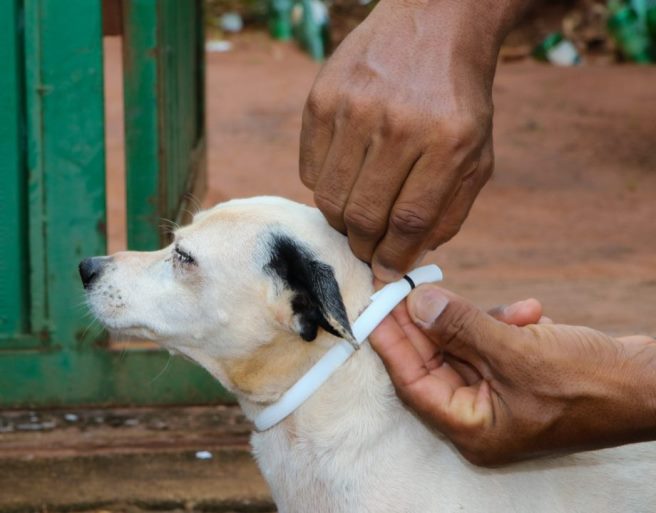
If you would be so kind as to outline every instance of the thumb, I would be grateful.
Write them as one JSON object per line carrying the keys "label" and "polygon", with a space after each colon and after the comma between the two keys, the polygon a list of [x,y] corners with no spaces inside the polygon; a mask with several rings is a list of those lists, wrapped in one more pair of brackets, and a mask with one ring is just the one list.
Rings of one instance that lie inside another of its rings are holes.
{"label": "thumb", "polygon": [[498,321],[461,297],[434,285],[421,285],[408,298],[408,311],[413,322],[441,349],[475,365],[482,355],[489,355],[490,351],[494,351],[508,336],[507,330],[512,328]]}

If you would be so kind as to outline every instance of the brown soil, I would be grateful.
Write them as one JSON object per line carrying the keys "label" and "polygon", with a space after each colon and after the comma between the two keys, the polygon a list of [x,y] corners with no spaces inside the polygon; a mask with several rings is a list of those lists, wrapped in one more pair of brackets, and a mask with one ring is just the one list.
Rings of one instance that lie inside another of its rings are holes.
{"label": "brown soil", "polygon": [[248,449],[250,426],[236,406],[215,407],[131,408],[104,410],[64,410],[29,412],[0,412],[0,466],[3,476],[0,480],[0,512],[57,511],[79,511],[113,513],[141,513],[146,511],[267,513],[275,509],[268,490]]}

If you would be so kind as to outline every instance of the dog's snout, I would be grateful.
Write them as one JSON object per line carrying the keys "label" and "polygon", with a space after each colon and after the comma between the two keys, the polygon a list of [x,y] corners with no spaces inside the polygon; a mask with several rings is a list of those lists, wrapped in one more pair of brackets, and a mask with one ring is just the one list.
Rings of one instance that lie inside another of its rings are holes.
{"label": "dog's snout", "polygon": [[90,257],[81,261],[79,265],[79,271],[82,282],[85,289],[89,288],[92,284],[101,274],[106,264],[110,259],[110,257]]}

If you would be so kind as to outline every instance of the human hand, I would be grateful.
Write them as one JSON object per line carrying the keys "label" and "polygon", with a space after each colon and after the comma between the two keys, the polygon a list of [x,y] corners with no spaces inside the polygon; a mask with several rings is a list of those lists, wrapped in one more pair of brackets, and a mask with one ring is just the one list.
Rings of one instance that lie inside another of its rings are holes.
{"label": "human hand", "polygon": [[353,252],[361,259],[371,263],[375,276],[386,282],[397,279],[417,261],[426,250],[433,249],[457,233],[479,191],[489,178],[493,169],[491,90],[500,42],[524,0],[407,1],[382,0],[366,20],[346,38],[320,72],[306,103],[301,134],[300,175],[305,185],[314,190],[315,202],[333,227],[347,234]]}
{"label": "human hand", "polygon": [[[421,286],[409,296],[406,308],[397,309],[370,337],[370,341],[385,363],[399,396],[428,423],[443,432],[470,463],[491,466],[549,453],[591,449],[656,438],[656,341],[649,337],[635,336],[616,339],[589,328],[542,323],[519,327],[505,324],[484,313],[458,296],[434,286]],[[538,318],[537,312],[523,318]]]}

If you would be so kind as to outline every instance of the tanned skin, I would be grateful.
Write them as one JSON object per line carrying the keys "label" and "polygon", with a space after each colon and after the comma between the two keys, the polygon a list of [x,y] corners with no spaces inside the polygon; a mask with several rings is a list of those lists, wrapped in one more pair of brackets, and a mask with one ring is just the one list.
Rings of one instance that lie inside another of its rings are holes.
{"label": "tanned skin", "polygon": [[326,63],[314,83],[304,110],[300,146],[300,175],[303,182],[314,191],[315,202],[334,228],[347,233],[354,254],[370,263],[377,278],[385,282],[400,278],[428,249],[433,249],[455,235],[466,217],[474,200],[493,171],[492,120],[492,87],[500,45],[512,25],[529,2],[524,0],[381,0],[366,20],[345,39]]}
{"label": "tanned skin", "polygon": [[610,447],[628,443],[656,440],[656,339],[640,335],[615,338],[590,328],[555,324],[541,316],[541,305],[533,299],[513,306],[525,310],[513,325],[498,320],[517,319],[518,313],[490,316],[455,294],[433,286],[421,286],[370,337],[371,344],[384,361],[400,397],[429,423],[447,435],[466,459],[478,465],[495,466],[538,456]]}
{"label": "tanned skin", "polygon": [[[371,264],[375,276],[384,283],[396,279],[426,253],[456,235],[481,189],[493,172],[492,115],[492,87],[500,45],[512,26],[532,2],[528,0],[381,0],[366,20],[348,36],[323,67],[312,88],[304,110],[300,155],[300,177],[314,192],[315,201],[333,227],[347,234],[355,255]],[[541,307],[536,301],[522,302],[526,321],[511,327],[485,313],[455,295],[433,288],[415,291],[373,334],[370,341],[385,362],[400,397],[430,423],[447,435],[467,459],[480,465],[497,465],[540,455],[599,448],[656,438],[656,340],[642,336],[613,338],[595,330],[540,321]]]}

